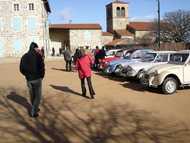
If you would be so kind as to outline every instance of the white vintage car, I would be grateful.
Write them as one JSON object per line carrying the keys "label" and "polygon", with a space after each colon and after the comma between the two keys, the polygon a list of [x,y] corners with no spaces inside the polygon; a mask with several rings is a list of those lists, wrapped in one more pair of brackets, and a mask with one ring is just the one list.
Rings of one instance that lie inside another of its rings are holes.
{"label": "white vintage car", "polygon": [[175,51],[152,51],[154,52],[147,53],[143,59],[142,62],[130,64],[125,68],[124,67],[123,74],[126,77],[135,77],[139,79],[140,79],[145,71],[152,67],[157,65],[164,64],[168,63],[170,59],[170,55],[173,53],[175,53]]}
{"label": "white vintage car", "polygon": [[190,50],[185,50],[187,51],[180,51],[176,53],[172,54],[171,53],[170,61],[168,64],[160,65],[150,68],[149,70],[145,72],[141,79],[141,83],[146,86],[151,87],[160,87],[165,94],[170,94],[175,93],[179,86],[189,86],[190,84]]}

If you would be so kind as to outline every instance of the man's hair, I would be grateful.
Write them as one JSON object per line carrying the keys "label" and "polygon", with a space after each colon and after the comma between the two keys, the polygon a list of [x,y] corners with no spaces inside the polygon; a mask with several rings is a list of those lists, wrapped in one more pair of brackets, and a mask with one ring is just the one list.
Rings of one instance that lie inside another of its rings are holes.
{"label": "man's hair", "polygon": [[85,56],[85,49],[83,48],[82,47],[79,51],[78,56],[79,54],[79,58],[81,58]]}

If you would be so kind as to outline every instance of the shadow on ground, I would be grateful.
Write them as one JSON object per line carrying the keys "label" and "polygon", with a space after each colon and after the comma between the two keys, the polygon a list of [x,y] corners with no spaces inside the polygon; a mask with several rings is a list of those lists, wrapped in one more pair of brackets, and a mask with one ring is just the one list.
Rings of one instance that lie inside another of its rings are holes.
{"label": "shadow on ground", "polygon": [[68,95],[72,94],[75,95],[82,96],[81,93],[75,91],[66,86],[59,86],[55,85],[51,85],[49,86],[59,91],[61,91],[65,93],[71,93]]}
{"label": "shadow on ground", "polygon": [[120,84],[123,86],[123,87],[131,89],[135,91],[148,92],[156,93],[159,94],[163,94],[161,91],[161,89],[155,88],[151,88],[145,87],[138,82],[140,81],[130,81],[128,82]]}
{"label": "shadow on ground", "polygon": [[[5,89],[0,89],[0,106],[2,114],[0,114],[0,141],[4,143],[14,142],[25,143],[95,143],[164,143],[186,143],[190,142],[190,129],[183,123],[179,122],[162,120],[151,113],[142,110],[138,110],[128,104],[118,105],[109,102],[106,106],[93,102],[93,104],[89,104],[88,110],[83,111],[83,108],[79,107],[78,103],[71,103],[69,98],[61,100],[61,98],[57,103],[47,100],[42,103],[40,115],[37,119],[33,119],[29,118],[25,111],[21,105],[25,105],[26,99],[24,99],[22,92],[15,94],[16,98],[21,101],[12,100],[9,95],[7,96]],[[24,102],[22,103],[16,104],[19,102]]]}
{"label": "shadow on ground", "polygon": [[125,78],[114,75],[108,75],[102,72],[96,72],[95,74],[103,77],[108,79],[121,82],[125,82],[127,80]]}
{"label": "shadow on ground", "polygon": [[59,71],[68,72],[75,72],[73,70],[71,71],[67,71],[66,69],[56,68],[52,68],[50,69]]}

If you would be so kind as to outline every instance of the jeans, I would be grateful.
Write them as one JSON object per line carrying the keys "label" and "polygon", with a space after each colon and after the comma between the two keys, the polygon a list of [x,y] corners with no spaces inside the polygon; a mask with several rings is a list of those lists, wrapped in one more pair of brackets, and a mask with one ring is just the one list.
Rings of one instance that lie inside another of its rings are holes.
{"label": "jeans", "polygon": [[[87,77],[87,79],[86,77],[87,81],[89,89],[89,91],[92,99],[93,98],[94,98],[95,93],[93,87],[92,86],[91,77]],[[85,96],[86,96],[86,91],[85,82],[85,78],[83,78],[81,79],[81,83],[82,95]]]}
{"label": "jeans", "polygon": [[32,105],[32,110],[33,112],[37,112],[37,111],[39,108],[40,103],[42,94],[42,79],[36,79],[38,80],[28,81],[27,80],[27,85],[29,89],[31,103]]}
{"label": "jeans", "polygon": [[66,61],[66,71],[71,71],[72,70],[71,65],[72,61],[70,60],[71,61]]}

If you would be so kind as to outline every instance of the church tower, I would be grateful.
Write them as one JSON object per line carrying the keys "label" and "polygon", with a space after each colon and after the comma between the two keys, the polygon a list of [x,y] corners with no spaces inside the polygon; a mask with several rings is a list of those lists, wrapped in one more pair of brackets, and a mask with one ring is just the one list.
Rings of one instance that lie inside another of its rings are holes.
{"label": "church tower", "polygon": [[123,1],[117,0],[113,0],[113,2],[107,5],[106,4],[106,9],[107,25],[107,30],[108,32],[112,32],[116,30],[121,30],[126,29],[127,24],[129,23],[128,18],[128,3]]}

